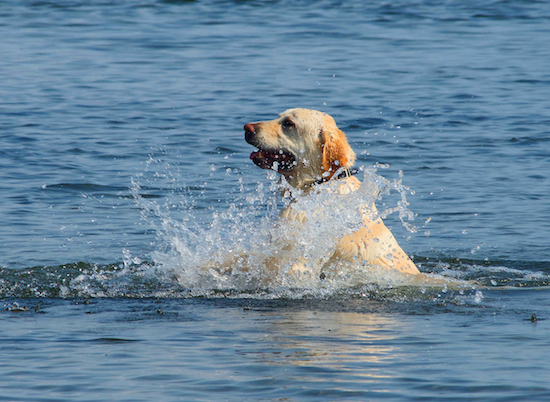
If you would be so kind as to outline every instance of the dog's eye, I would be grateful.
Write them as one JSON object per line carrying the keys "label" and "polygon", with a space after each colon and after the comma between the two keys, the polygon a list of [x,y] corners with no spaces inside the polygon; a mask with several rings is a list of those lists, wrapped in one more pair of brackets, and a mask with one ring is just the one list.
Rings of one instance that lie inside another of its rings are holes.
{"label": "dog's eye", "polygon": [[282,122],[282,125],[283,129],[289,129],[295,127],[295,123],[290,119],[289,118],[285,118]]}

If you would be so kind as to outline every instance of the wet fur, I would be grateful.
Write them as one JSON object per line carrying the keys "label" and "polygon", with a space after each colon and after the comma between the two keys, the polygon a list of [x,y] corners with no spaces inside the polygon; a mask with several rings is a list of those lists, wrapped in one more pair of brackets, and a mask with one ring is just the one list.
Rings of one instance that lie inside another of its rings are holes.
{"label": "wet fur", "polygon": [[[305,109],[290,109],[280,114],[278,118],[270,121],[252,123],[245,125],[245,140],[262,151],[253,160],[259,167],[272,168],[278,165],[268,167],[270,159],[261,156],[283,153],[294,156],[294,163],[277,168],[292,188],[297,190],[293,196],[306,196],[320,184],[333,178],[336,173],[354,166],[355,154],[349,144],[343,131],[338,128],[333,118],[327,114],[317,111]],[[380,218],[375,218],[375,205],[362,208],[362,226],[354,233],[341,238],[336,250],[321,272],[342,263],[351,263],[377,265],[390,270],[396,270],[406,274],[417,275],[419,271],[397,242],[393,235]],[[356,177],[351,176],[340,180],[336,193],[344,194],[358,190],[361,184]],[[308,218],[292,209],[292,203],[279,214],[282,221],[302,221]],[[307,271],[307,261],[303,260],[293,264],[293,271]],[[323,212],[330,218],[331,211],[327,210]]]}

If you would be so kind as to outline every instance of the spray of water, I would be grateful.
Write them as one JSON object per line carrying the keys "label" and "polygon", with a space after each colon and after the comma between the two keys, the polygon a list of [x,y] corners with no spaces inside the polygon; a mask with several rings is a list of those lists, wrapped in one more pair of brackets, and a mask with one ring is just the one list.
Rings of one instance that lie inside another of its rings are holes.
{"label": "spray of water", "polygon": [[[399,286],[415,285],[408,276],[361,262],[328,264],[342,236],[355,232],[360,226],[363,211],[378,202],[387,194],[394,193],[398,195],[397,205],[370,212],[383,219],[395,213],[409,232],[417,232],[412,222],[416,215],[408,209],[407,196],[414,193],[402,183],[403,174],[391,182],[378,174],[377,170],[387,165],[376,165],[361,169],[362,183],[358,191],[338,195],[336,180],[318,186],[318,191],[303,197],[281,198],[280,194],[288,194],[285,183],[273,172],[267,171],[267,182],[246,183],[244,177],[236,177],[228,171],[228,179],[233,180],[238,191],[226,208],[215,209],[203,196],[199,188],[190,191],[184,185],[168,199],[148,198],[143,196],[145,189],[154,187],[144,176],[139,176],[132,182],[132,191],[145,221],[157,230],[159,247],[152,255],[155,273],[185,289],[200,291],[210,290],[248,292],[259,289],[265,289],[277,293],[304,291],[326,294],[365,285],[388,288]],[[280,209],[291,203],[294,211],[304,219],[282,222],[277,216]],[[159,161],[151,160],[149,168],[157,165]],[[163,171],[172,171],[174,167],[165,167]],[[158,170],[153,176],[159,178]]]}
{"label": "spray of water", "polygon": [[0,297],[193,297],[272,298],[364,298],[395,302],[428,301],[438,304],[478,305],[484,301],[484,293],[478,287],[487,288],[509,286],[519,287],[548,286],[550,279],[545,261],[517,264],[448,258],[414,258],[425,273],[412,278],[374,266],[367,266],[360,262],[333,264],[328,263],[339,238],[356,230],[361,220],[360,207],[364,209],[375,202],[380,217],[397,216],[412,235],[417,229],[412,223],[416,215],[408,209],[407,196],[414,193],[402,183],[403,174],[391,182],[378,174],[378,170],[388,166],[378,165],[362,169],[362,185],[358,191],[347,194],[335,194],[336,183],[328,182],[319,187],[320,191],[292,201],[293,211],[306,217],[306,221],[281,223],[278,212],[292,202],[289,198],[281,198],[281,190],[285,195],[285,185],[275,172],[266,171],[267,180],[251,181],[240,170],[227,168],[222,172],[212,165],[209,177],[190,177],[184,174],[182,160],[162,156],[150,158],[142,172],[136,175],[132,183],[131,191],[143,217],[138,223],[149,233],[156,232],[156,241],[150,242],[154,251],[133,256],[129,250],[122,250],[123,262],[105,265],[83,262],[51,267],[32,267],[25,269],[0,268]]}

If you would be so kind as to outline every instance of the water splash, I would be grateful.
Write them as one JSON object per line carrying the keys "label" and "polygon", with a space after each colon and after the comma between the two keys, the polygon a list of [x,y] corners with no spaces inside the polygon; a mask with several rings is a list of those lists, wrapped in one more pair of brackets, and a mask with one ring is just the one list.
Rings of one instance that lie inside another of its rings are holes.
{"label": "water splash", "polygon": [[[397,205],[370,212],[376,217],[385,218],[396,212],[409,233],[418,231],[411,223],[416,215],[408,209],[407,195],[415,193],[402,183],[403,173],[399,172],[398,179],[391,181],[377,174],[377,168],[387,168],[387,164],[361,168],[363,179],[359,190],[345,194],[338,194],[339,181],[331,181],[318,186],[318,190],[305,197],[297,197],[292,201],[292,208],[301,219],[281,222],[277,217],[280,208],[288,205],[291,201],[279,194],[289,194],[286,184],[273,172],[267,171],[267,182],[246,183],[244,177],[233,178],[238,192],[224,210],[216,209],[203,198],[200,203],[194,198],[197,193],[183,191],[161,204],[159,200],[143,197],[143,189],[153,187],[142,175],[133,180],[132,191],[144,217],[157,231],[160,248],[151,255],[156,272],[184,289],[230,291],[250,291],[262,289],[278,292],[301,289],[325,294],[368,284],[386,288],[418,284],[418,278],[413,281],[400,273],[359,262],[327,265],[341,238],[356,231],[361,225],[362,211],[391,193],[399,194]],[[210,212],[210,219],[204,219],[205,211]],[[155,172],[155,181],[164,175]],[[201,214],[196,213],[201,204]],[[158,162],[152,160],[149,167]]]}
{"label": "water splash", "polygon": [[[351,286],[349,279],[340,286],[334,281],[323,286],[298,288],[263,288],[247,289],[235,287],[231,289],[217,289],[205,287],[185,288],[150,261],[140,261],[130,256],[127,264],[98,265],[87,263],[80,263],[49,267],[32,267],[24,269],[0,268],[0,297],[4,299],[55,298],[176,298],[203,297],[214,298],[295,299],[354,299],[396,302],[401,303],[418,302],[438,305],[475,306],[485,304],[485,295],[502,288],[538,288],[550,286],[550,272],[547,262],[526,262],[470,260],[466,261],[433,259],[418,259],[423,272],[429,272],[430,279],[441,279],[440,286],[428,285],[421,280],[407,285],[387,278],[379,283],[363,282],[358,278],[355,286]],[[453,286],[459,280],[470,285]],[[522,269],[510,268],[522,264]],[[474,287],[468,281],[474,281],[478,284]],[[379,278],[384,278],[382,271]]]}
{"label": "water splash", "polygon": [[[290,199],[281,197],[280,192],[286,188],[275,172],[266,171],[267,180],[249,182],[241,171],[227,168],[220,181],[220,169],[212,169],[208,179],[184,176],[177,163],[168,163],[162,158],[150,158],[145,170],[133,179],[131,192],[142,215],[140,224],[157,233],[152,255],[133,256],[129,249],[122,252],[122,262],[108,265],[80,263],[51,267],[33,267],[25,269],[0,268],[0,297],[81,297],[219,297],[271,299],[276,298],[352,298],[400,302],[419,301],[447,305],[478,305],[484,303],[484,288],[550,286],[550,274],[547,263],[473,260],[459,260],[446,257],[414,258],[423,274],[411,279],[396,272],[359,263],[338,265],[327,271],[326,264],[336,246],[337,239],[356,230],[361,220],[359,207],[376,203],[379,208],[378,215],[383,218],[395,213],[412,235],[418,229],[412,224],[416,215],[408,209],[407,196],[414,193],[402,183],[403,174],[391,182],[378,174],[377,170],[388,166],[378,165],[362,169],[362,185],[358,191],[334,196],[338,182],[323,184],[323,190],[293,202],[293,209],[307,216],[307,221],[281,224],[278,218],[279,211],[290,203]],[[218,186],[224,185],[228,191],[220,201]],[[396,205],[386,206],[385,201],[398,198]],[[323,213],[319,206],[331,211],[330,217]],[[275,264],[278,269],[266,269]]]}

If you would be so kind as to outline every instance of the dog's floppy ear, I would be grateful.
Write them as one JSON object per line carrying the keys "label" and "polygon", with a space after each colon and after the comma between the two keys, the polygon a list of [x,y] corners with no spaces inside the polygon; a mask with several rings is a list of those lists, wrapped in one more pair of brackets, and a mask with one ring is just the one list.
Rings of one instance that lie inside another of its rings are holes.
{"label": "dog's floppy ear", "polygon": [[329,179],[340,167],[349,168],[353,165],[355,159],[355,154],[350,146],[344,133],[336,125],[333,119],[328,116],[324,120],[324,126],[321,135],[325,138],[322,138],[322,156],[323,170],[329,174]]}

